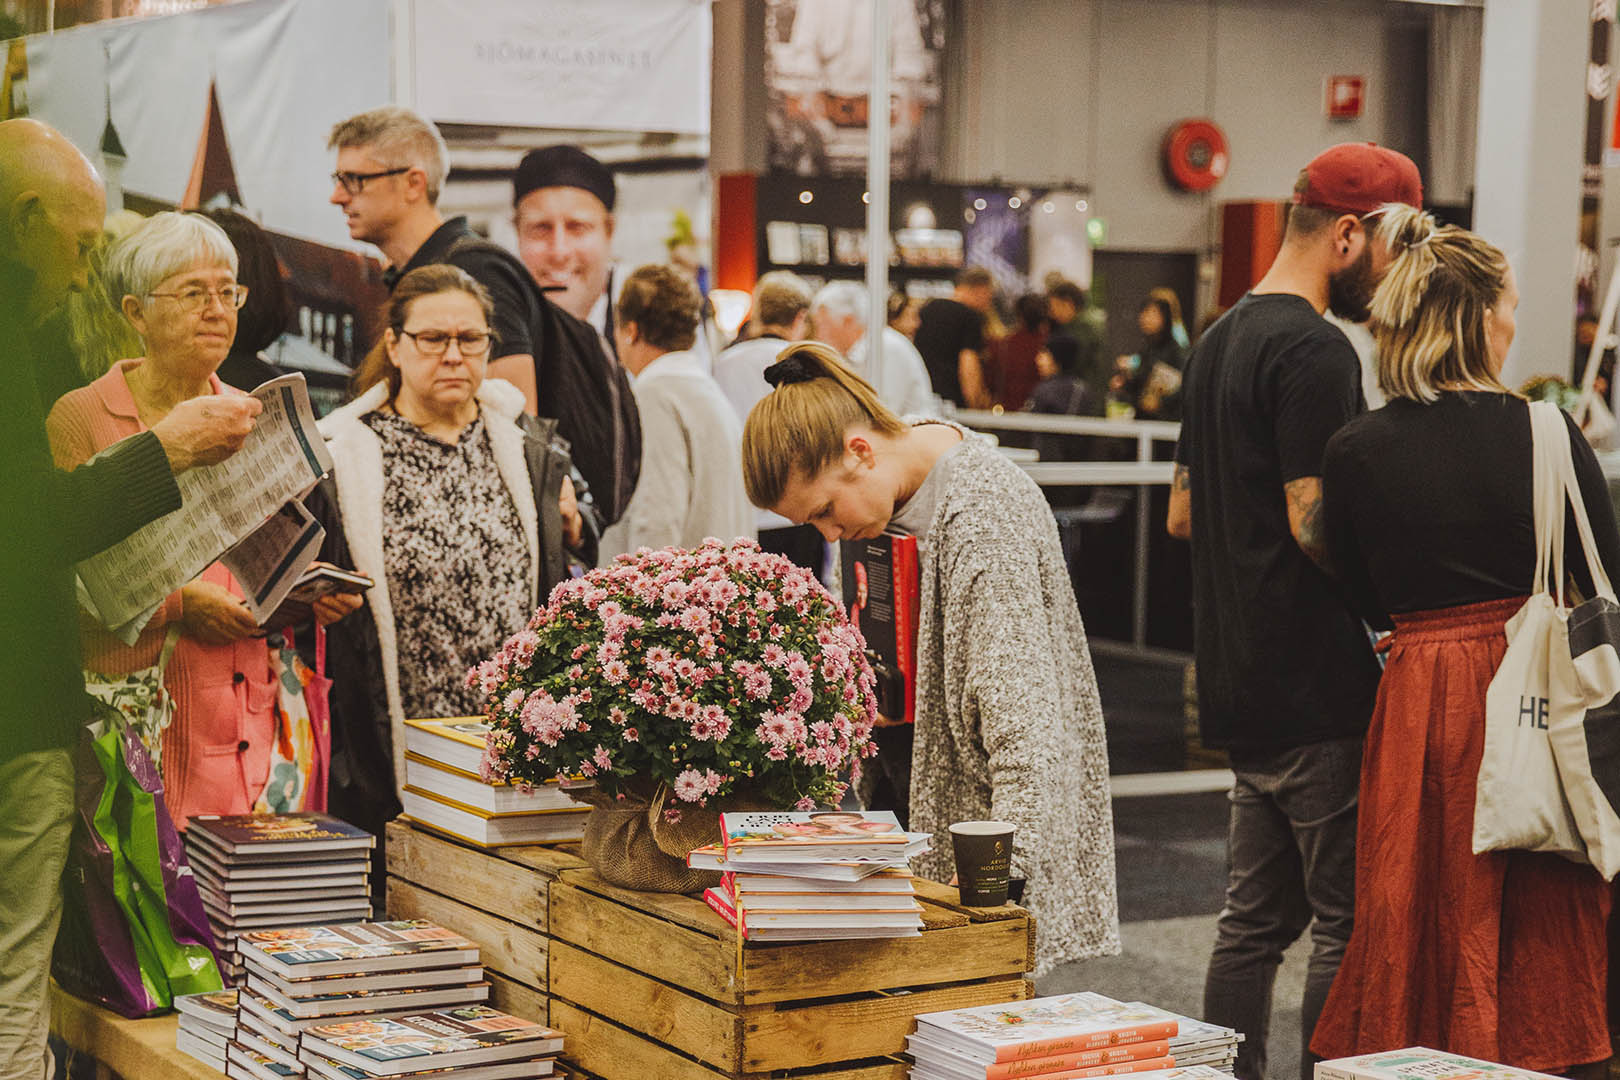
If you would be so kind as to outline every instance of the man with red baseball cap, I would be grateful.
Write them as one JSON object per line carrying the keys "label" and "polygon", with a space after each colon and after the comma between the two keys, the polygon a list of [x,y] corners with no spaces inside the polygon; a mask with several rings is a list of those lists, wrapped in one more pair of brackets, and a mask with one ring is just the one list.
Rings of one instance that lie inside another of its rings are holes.
{"label": "man with red baseball cap", "polygon": [[[1309,927],[1313,943],[1302,1010],[1303,1046],[1307,1046],[1352,930],[1356,818],[1362,741],[1373,707],[1380,672],[1364,630],[1329,577],[1319,514],[1323,447],[1337,428],[1365,409],[1358,356],[1343,333],[1322,316],[1327,309],[1352,322],[1365,321],[1372,294],[1393,255],[1375,229],[1380,208],[1391,203],[1421,204],[1421,180],[1413,162],[1400,153],[1368,143],[1336,145],[1314,158],[1298,176],[1280,253],[1263,278],[1200,338],[1189,360],[1183,386],[1184,415],[1169,508],[1169,532],[1192,542],[1196,665],[1203,743],[1228,750],[1235,775],[1229,822],[1229,878],[1205,989],[1205,1019],[1245,1032],[1234,1071],[1241,1080],[1264,1078],[1272,985],[1284,950]],[[1313,1060],[1303,1051],[1299,1074],[1310,1080]]]}

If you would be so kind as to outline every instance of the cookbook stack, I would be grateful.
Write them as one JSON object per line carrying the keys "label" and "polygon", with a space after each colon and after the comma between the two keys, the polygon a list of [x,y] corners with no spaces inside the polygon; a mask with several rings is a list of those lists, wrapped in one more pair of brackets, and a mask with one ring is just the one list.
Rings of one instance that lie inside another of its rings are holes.
{"label": "cookbook stack", "polygon": [[490,726],[480,717],[443,719],[406,720],[406,785],[401,797],[405,813],[416,822],[483,848],[509,844],[555,843],[581,840],[588,808],[572,800],[554,780],[531,789],[487,782],[479,771]]}
{"label": "cookbook stack", "polygon": [[1239,1034],[1141,1003],[1123,1003],[1096,993],[1084,992],[921,1015],[906,1048],[916,1063],[909,1074],[913,1080],[1058,1080],[1131,1073],[1134,1080],[1229,1080]]}
{"label": "cookbook stack", "polygon": [[178,1014],[176,1048],[223,1073],[226,1066],[226,1048],[236,1028],[238,1005],[238,990],[227,989],[180,996],[173,1001]]}
{"label": "cookbook stack", "polygon": [[722,885],[705,891],[704,900],[748,941],[792,941],[908,937],[920,934],[922,909],[915,899],[908,859],[928,851],[928,834],[906,834],[892,812],[825,812],[721,814],[722,843],[691,851],[688,866],[723,871]]}
{"label": "cookbook stack", "polygon": [[229,985],[239,985],[244,972],[235,944],[243,934],[258,929],[360,921],[371,917],[369,889],[370,853],[376,839],[362,830],[322,813],[202,815],[191,818],[186,834],[186,853],[223,962],[221,971]]}
{"label": "cookbook stack", "polygon": [[485,1006],[475,1005],[389,1019],[351,1021],[314,1026],[303,1033],[298,1057],[305,1065],[311,1080],[525,1080],[551,1075],[564,1042],[563,1034],[536,1022],[504,1013]]}

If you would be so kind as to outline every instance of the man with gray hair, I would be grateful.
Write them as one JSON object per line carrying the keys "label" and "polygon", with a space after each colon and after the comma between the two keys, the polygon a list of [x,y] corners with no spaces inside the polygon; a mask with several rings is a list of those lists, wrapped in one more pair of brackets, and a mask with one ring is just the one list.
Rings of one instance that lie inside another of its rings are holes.
{"label": "man with gray hair", "polygon": [[390,264],[383,277],[390,288],[406,273],[420,266],[446,263],[464,270],[488,290],[494,303],[494,341],[487,376],[507,380],[524,392],[530,414],[558,419],[558,433],[570,443],[574,460],[607,524],[617,520],[627,504],[640,470],[640,427],[634,399],[623,371],[606,353],[595,330],[548,300],[518,256],[472,231],[465,216],[446,220],[436,206],[448,173],[448,151],[436,126],[410,110],[390,105],[362,113],[336,124],[327,145],[338,152],[330,202],[342,209],[352,238],[376,245]]}
{"label": "man with gray hair", "polygon": [[35,374],[36,329],[71,293],[87,287],[88,255],[100,237],[106,207],[102,184],[88,160],[61,134],[35,120],[16,119],[0,123],[0,356],[5,357],[7,385],[0,395],[0,459],[7,463],[7,481],[0,493],[0,682],[7,690],[0,708],[0,994],[0,1080],[39,1080],[47,1075],[48,971],[62,910],[60,883],[67,857],[74,805],[74,771],[68,748],[93,712],[84,688],[73,565],[182,505],[175,475],[191,467],[221,461],[241,446],[262,406],[253,398],[210,395],[179,403],[151,430],[120,441],[71,473],[54,469]]}
{"label": "man with gray hair", "polygon": [[[759,329],[756,336],[732,345],[715,358],[713,374],[740,421],[745,423],[750,410],[772,389],[762,375],[788,344],[805,339],[812,296],[810,284],[792,271],[779,270],[767,273],[758,279],[753,295],[752,322]],[[768,510],[759,509],[756,519],[762,549],[785,556],[819,576],[824,570],[825,543],[815,526],[796,524]]]}
{"label": "man with gray hair", "polygon": [[823,287],[816,295],[810,308],[814,338],[830,345],[844,355],[849,366],[874,386],[881,401],[898,415],[931,415],[936,413],[928,370],[921,355],[909,339],[887,325],[882,330],[881,371],[874,371],[868,356],[869,293],[863,285],[852,281],[835,281]]}

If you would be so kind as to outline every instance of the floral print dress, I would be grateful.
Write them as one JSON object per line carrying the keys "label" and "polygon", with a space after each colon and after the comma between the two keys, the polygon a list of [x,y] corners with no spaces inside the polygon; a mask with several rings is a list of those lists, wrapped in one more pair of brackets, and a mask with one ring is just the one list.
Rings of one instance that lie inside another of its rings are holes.
{"label": "floral print dress", "polygon": [[387,581],[398,637],[399,687],[406,717],[444,717],[470,715],[483,711],[480,693],[463,685],[466,671],[499,650],[505,639],[525,625],[530,617],[530,558],[521,521],[493,457],[483,416],[474,419],[454,445],[436,438],[397,414],[373,411],[360,418],[381,441],[384,480],[382,532]]}

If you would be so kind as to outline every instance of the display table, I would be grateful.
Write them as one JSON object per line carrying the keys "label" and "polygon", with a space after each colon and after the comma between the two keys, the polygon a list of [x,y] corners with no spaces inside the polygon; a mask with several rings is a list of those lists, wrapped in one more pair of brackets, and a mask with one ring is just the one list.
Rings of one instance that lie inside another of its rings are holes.
{"label": "display table", "polygon": [[607,885],[570,851],[526,846],[481,851],[398,821],[389,826],[389,915],[439,920],[482,945],[486,967],[498,974],[496,997],[566,1033],[565,1060],[601,1080],[757,1080],[786,1070],[816,1080],[903,1080],[907,1066],[897,1059],[918,1013],[1022,999],[1032,996],[1033,921],[1022,908],[972,909],[958,904],[955,890],[918,879],[916,885],[924,910],[924,931],[919,938],[747,945],[697,897],[636,892]]}
{"label": "display table", "polygon": [[50,1031],[72,1048],[97,1061],[97,1080],[115,1076],[130,1080],[222,1080],[224,1074],[175,1048],[178,1016],[173,1014],[134,1021],[67,993],[52,980],[50,998]]}

